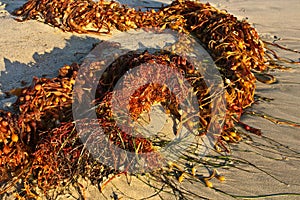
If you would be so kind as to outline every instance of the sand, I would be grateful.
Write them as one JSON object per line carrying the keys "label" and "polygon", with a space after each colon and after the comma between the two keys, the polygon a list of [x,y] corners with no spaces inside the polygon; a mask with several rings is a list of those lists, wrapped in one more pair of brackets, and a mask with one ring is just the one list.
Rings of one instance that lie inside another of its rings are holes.
{"label": "sand", "polygon": [[[246,163],[237,165],[243,169],[232,168],[218,170],[227,177],[224,183],[213,180],[215,190],[205,187],[201,182],[194,182],[184,181],[180,186],[190,192],[191,198],[197,199],[201,197],[211,199],[233,199],[234,195],[244,198],[259,197],[266,199],[300,199],[300,196],[287,194],[300,193],[300,180],[299,176],[300,156],[300,128],[275,124],[259,117],[247,115],[243,117],[243,122],[261,129],[263,133],[263,138],[252,135],[254,142],[242,142],[238,145],[233,146],[232,157],[247,161]],[[111,36],[83,35],[65,33],[60,30],[36,21],[29,21],[20,23],[13,20],[9,13],[24,3],[24,0],[15,1],[7,0],[0,0],[0,107],[7,110],[16,97],[5,98],[4,92],[8,91],[14,88],[30,84],[33,76],[39,76],[54,77],[57,73],[57,69],[63,65],[82,61],[94,44]],[[263,39],[269,41],[280,39],[277,43],[295,49],[300,49],[300,27],[299,23],[300,17],[299,11],[300,7],[298,0],[288,0],[284,1],[274,0],[261,1],[257,0],[211,0],[212,4],[221,9],[225,9],[241,19],[247,19],[258,31]],[[291,121],[300,124],[300,72],[299,65],[293,65],[291,70],[285,71],[276,70],[269,72],[279,80],[277,84],[267,85],[258,83],[257,90],[259,96],[275,99],[269,102],[263,100],[253,106],[250,110],[263,112],[272,116]],[[86,192],[87,199],[110,199],[114,197],[125,199],[140,199],[154,195],[150,199],[179,199],[178,194],[173,194],[171,190],[165,187],[163,191],[171,191],[171,193],[161,192],[161,197],[154,194],[158,191],[133,177],[132,182],[128,184],[124,175],[108,184],[103,194],[98,191],[96,187],[89,186]],[[132,5],[160,5],[162,1],[148,1],[148,3],[127,0],[120,2]],[[281,56],[299,60],[299,54],[279,50]],[[199,195],[198,197],[193,197],[192,193]],[[67,199],[65,195],[58,199]],[[163,1],[167,3],[171,1]]]}

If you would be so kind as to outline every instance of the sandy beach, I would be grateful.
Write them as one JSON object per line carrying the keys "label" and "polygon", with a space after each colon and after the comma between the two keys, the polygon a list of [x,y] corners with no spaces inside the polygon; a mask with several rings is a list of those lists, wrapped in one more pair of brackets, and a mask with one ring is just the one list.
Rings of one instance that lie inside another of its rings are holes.
{"label": "sandy beach", "polygon": [[[300,179],[299,175],[300,157],[300,128],[281,124],[276,124],[259,116],[244,115],[242,121],[252,126],[262,130],[263,136],[251,135],[253,141],[242,142],[232,145],[231,158],[239,160],[235,167],[223,168],[218,171],[226,177],[226,182],[220,182],[214,178],[213,182],[214,188],[208,188],[202,182],[185,181],[180,184],[181,188],[189,193],[191,199],[251,199],[255,198],[268,199],[300,199]],[[70,64],[74,62],[81,62],[90,51],[94,45],[111,37],[111,35],[100,35],[68,33],[36,21],[16,22],[9,13],[27,1],[21,0],[0,0],[0,108],[9,110],[12,103],[16,100],[14,96],[7,98],[4,92],[29,85],[34,76],[53,77],[57,75],[57,70],[65,64]],[[274,0],[212,0],[208,2],[220,9],[224,9],[241,19],[247,19],[257,30],[263,40],[271,42],[277,39],[276,43],[292,49],[300,50],[300,4],[298,0],[288,0],[284,1]],[[278,83],[269,85],[257,82],[257,96],[274,99],[270,101],[262,100],[250,107],[248,111],[262,112],[270,116],[300,124],[300,64],[284,64],[292,69],[287,70],[272,69],[269,73],[277,78]],[[140,180],[147,180],[149,179],[132,177],[129,182],[126,176],[121,176],[109,182],[102,194],[97,188],[89,183],[84,184],[86,199],[181,199],[171,188],[166,188],[157,182],[157,189],[148,186]],[[162,2],[166,4],[172,1],[163,0],[149,1],[145,3],[135,0],[125,0],[119,2],[131,5],[159,6]],[[300,54],[276,49],[281,57],[288,58],[298,61],[300,60]],[[74,196],[62,196],[57,199],[77,199],[79,195],[75,192]],[[12,199],[9,193],[0,198]]]}

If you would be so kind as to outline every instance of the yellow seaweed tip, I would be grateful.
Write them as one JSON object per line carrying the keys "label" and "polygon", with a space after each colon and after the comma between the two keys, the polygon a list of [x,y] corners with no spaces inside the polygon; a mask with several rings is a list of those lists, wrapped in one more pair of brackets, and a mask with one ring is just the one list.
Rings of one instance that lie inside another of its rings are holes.
{"label": "yellow seaweed tip", "polygon": [[205,183],[207,187],[212,188],[213,186],[212,182],[211,182],[207,180],[205,180]]}

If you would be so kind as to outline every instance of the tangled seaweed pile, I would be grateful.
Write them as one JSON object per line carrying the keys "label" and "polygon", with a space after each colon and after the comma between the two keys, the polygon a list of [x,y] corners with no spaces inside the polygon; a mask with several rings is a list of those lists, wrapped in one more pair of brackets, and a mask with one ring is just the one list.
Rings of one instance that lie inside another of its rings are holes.
{"label": "tangled seaweed pile", "polygon": [[[82,33],[108,33],[113,29],[124,31],[137,28],[155,28],[164,29],[168,28],[193,35],[199,39],[201,43],[210,54],[218,67],[223,79],[226,90],[227,107],[225,124],[219,142],[225,149],[224,142],[237,142],[241,139],[236,130],[236,125],[241,125],[248,131],[260,134],[259,130],[239,122],[244,109],[254,102],[255,83],[256,79],[253,72],[262,72],[268,69],[268,64],[265,54],[264,46],[257,33],[246,21],[241,21],[224,11],[219,10],[208,4],[190,1],[174,1],[171,5],[161,8],[157,11],[153,10],[143,12],[112,2],[84,0],[29,0],[24,6],[13,12],[21,20],[38,19],[66,31]],[[9,113],[4,111],[0,111],[0,181],[8,181],[12,176],[19,177],[25,177],[26,184],[33,184],[32,178],[36,179],[38,184],[45,192],[56,184],[65,184],[74,180],[78,174],[100,183],[104,177],[115,171],[95,163],[84,148],[74,127],[71,110],[72,104],[72,91],[79,65],[74,64],[61,67],[58,77],[51,79],[46,78],[34,79],[32,86],[23,89],[15,104],[16,114]],[[163,63],[181,71],[184,77],[190,77],[189,81],[197,93],[198,102],[202,105],[208,90],[200,76],[193,66],[181,57],[170,53],[152,54],[145,52],[141,54],[131,54],[119,58],[123,62],[117,62],[108,69],[108,76],[99,81],[97,93],[97,107],[98,121],[104,129],[106,133],[110,132],[110,139],[117,144],[130,151],[135,151],[137,146],[142,146],[137,153],[153,151],[153,147],[151,141],[141,137],[134,138],[117,129],[110,110],[111,91],[116,81],[128,70],[138,65],[148,63]],[[139,101],[131,101],[130,111],[134,120],[144,111],[148,111],[154,101],[162,102],[175,117],[180,118],[177,108],[177,102],[167,89],[150,83],[133,94]],[[209,110],[209,104],[200,111],[201,124],[204,129],[210,121]],[[29,188],[26,193],[34,196]],[[149,91],[146,96],[142,91]],[[106,152],[108,157],[113,154]],[[142,100],[147,103],[140,104]]]}
{"label": "tangled seaweed pile", "polygon": [[15,105],[17,114],[12,114],[9,112],[1,111],[1,153],[7,156],[2,156],[0,165],[2,174],[1,179],[6,177],[7,170],[12,171],[16,171],[16,168],[26,165],[28,163],[29,153],[35,149],[35,145],[38,140],[37,131],[49,130],[55,126],[55,120],[61,117],[58,115],[63,115],[66,104],[70,105],[71,99],[72,86],[70,82],[70,78],[60,76],[59,78],[49,79],[43,78],[34,80],[32,86],[22,90]]}
{"label": "tangled seaweed pile", "polygon": [[[121,31],[128,30],[134,28],[159,28],[163,29],[168,28],[181,32],[192,34],[197,37],[208,51],[218,66],[223,77],[225,86],[227,89],[228,115],[228,130],[232,128],[233,124],[229,125],[232,117],[236,118],[235,121],[239,121],[243,109],[252,104],[253,100],[256,79],[251,70],[262,71],[267,69],[268,64],[265,55],[264,45],[254,28],[247,21],[241,21],[224,11],[219,10],[208,4],[204,4],[190,1],[175,1],[170,5],[162,8],[157,11],[152,10],[144,12],[123,6],[115,2],[73,1],[39,1],[33,0],[27,2],[23,7],[13,13],[21,18],[21,20],[36,19],[42,18],[45,22],[62,29],[62,30],[83,33],[109,33],[111,29],[115,28]],[[252,129],[258,133],[258,130]]]}

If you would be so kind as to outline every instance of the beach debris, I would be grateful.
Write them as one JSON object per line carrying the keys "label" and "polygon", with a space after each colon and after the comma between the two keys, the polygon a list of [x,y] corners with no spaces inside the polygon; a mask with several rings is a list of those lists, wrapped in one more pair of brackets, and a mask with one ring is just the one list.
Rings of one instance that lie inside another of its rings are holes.
{"label": "beach debris", "polygon": [[10,112],[0,111],[0,156],[1,154],[0,161],[0,173],[1,175],[0,182],[5,181],[5,179],[10,178],[9,171],[17,171],[18,167],[22,166],[24,167],[28,162],[28,157],[29,155],[27,151],[27,147],[22,141],[22,133],[18,126],[18,120],[16,115]]}
{"label": "beach debris", "polygon": [[[109,34],[112,29],[123,31],[131,29],[144,28],[170,29],[195,36],[209,53],[215,62],[222,76],[224,84],[226,103],[226,115],[224,125],[216,146],[216,150],[229,152],[228,143],[236,143],[243,139],[236,127],[241,126],[247,131],[260,135],[260,130],[249,126],[239,121],[245,109],[254,102],[256,75],[266,73],[268,66],[264,45],[255,29],[246,20],[240,20],[223,10],[216,9],[208,3],[204,4],[196,1],[175,1],[171,4],[154,10],[142,11],[133,9],[115,2],[84,0],[30,0],[20,8],[14,11],[17,20],[22,21],[32,19],[39,20],[68,32]],[[50,79],[46,78],[34,78],[32,85],[19,91],[18,99],[15,104],[16,114],[0,111],[0,149],[1,159],[0,165],[1,181],[6,181],[10,179],[11,175],[22,174],[26,185],[34,184],[33,179],[37,180],[37,185],[42,188],[46,196],[48,189],[73,183],[79,175],[86,177],[97,185],[103,178],[115,173],[121,173],[96,162],[88,153],[79,139],[80,134],[74,128],[77,122],[72,120],[72,93],[77,73],[80,67],[78,63],[61,67],[58,77]],[[201,128],[205,129],[211,118],[208,89],[195,67],[183,58],[171,52],[150,53],[146,51],[141,53],[134,52],[123,56],[108,68],[107,76],[100,79],[96,94],[95,108],[99,119],[93,123],[101,126],[111,141],[123,149],[138,153],[155,151],[153,142],[141,136],[133,137],[119,130],[112,116],[110,104],[113,86],[126,71],[140,65],[164,63],[181,72],[193,87],[200,105],[204,105],[199,113]],[[150,107],[156,102],[162,103],[168,111],[178,119],[182,118],[178,111],[178,102],[166,87],[149,83],[135,92],[130,102],[130,114],[135,121],[143,111],[149,111]],[[212,187],[210,180],[215,177],[224,182],[224,177],[217,174],[214,170],[211,176],[202,179],[208,187]],[[106,150],[103,156],[110,158],[115,155],[108,148],[102,147]],[[187,173],[183,170],[178,179],[179,183],[183,181]],[[190,176],[195,177],[196,171],[193,167]],[[96,143],[101,144],[101,138],[95,138]],[[115,163],[123,164],[125,168],[131,166],[127,163]],[[86,123],[87,129],[94,125]],[[30,188],[27,193],[32,194]],[[208,98],[208,102],[203,101]]]}
{"label": "beach debris", "polygon": [[[208,3],[205,4],[192,1],[175,1],[168,5],[157,10],[139,11],[127,7],[115,2],[97,1],[99,2],[81,0],[75,1],[63,1],[49,0],[42,3],[40,1],[32,0],[27,2],[24,6],[13,12],[23,20],[42,18],[47,23],[60,28],[65,31],[84,33],[108,33],[113,29],[124,31],[136,28],[169,28],[177,31],[191,34],[198,38],[210,54],[219,68],[224,80],[226,90],[227,110],[228,108],[226,127],[223,132],[232,132],[234,125],[234,121],[238,122],[241,116],[243,109],[251,105],[254,101],[255,83],[256,79],[253,72],[254,69],[257,74],[268,69],[268,63],[265,54],[264,45],[255,29],[245,20],[240,20],[223,10],[216,9]],[[93,30],[88,29],[87,27],[93,27]],[[233,142],[241,138],[236,138]]]}

